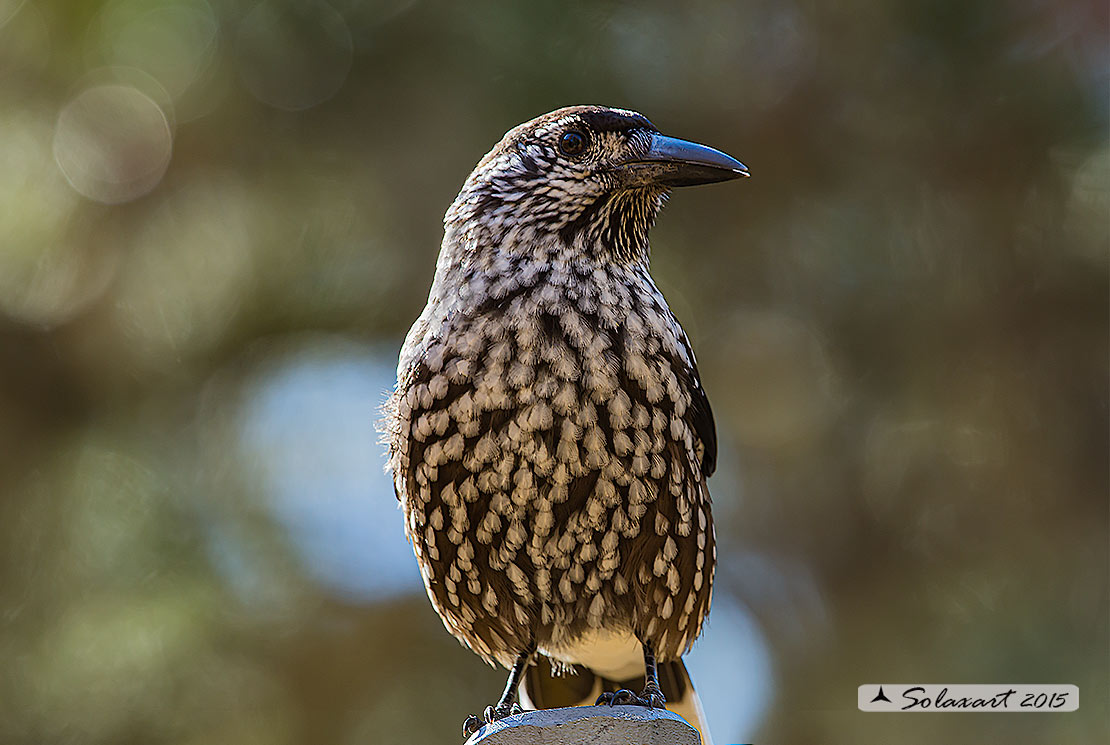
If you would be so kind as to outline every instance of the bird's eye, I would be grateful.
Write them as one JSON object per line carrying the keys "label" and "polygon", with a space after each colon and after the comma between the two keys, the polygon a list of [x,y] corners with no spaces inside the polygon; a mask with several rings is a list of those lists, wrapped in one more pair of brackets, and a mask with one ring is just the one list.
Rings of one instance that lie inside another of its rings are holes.
{"label": "bird's eye", "polygon": [[586,149],[587,141],[584,134],[576,130],[571,130],[566,132],[560,137],[559,144],[559,148],[562,153],[569,156],[579,155]]}

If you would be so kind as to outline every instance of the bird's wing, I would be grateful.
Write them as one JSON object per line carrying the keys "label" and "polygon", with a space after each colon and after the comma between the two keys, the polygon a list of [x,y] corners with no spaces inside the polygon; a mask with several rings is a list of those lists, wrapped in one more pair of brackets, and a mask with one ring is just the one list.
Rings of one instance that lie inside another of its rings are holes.
{"label": "bird's wing", "polygon": [[717,457],[717,438],[713,413],[707,396],[702,386],[694,354],[688,339],[682,334],[681,338],[690,366],[677,365],[673,366],[679,377],[679,382],[690,392],[691,402],[685,417],[687,424],[691,426],[704,447],[702,459],[702,474],[706,479],[715,472]]}

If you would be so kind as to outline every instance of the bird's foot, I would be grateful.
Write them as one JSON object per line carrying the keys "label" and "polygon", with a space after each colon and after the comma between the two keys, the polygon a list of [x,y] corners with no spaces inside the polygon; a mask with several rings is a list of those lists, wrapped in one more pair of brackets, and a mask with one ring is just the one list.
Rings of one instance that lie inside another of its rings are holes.
{"label": "bird's foot", "polygon": [[503,707],[487,706],[484,711],[481,719],[477,716],[473,714],[467,717],[462,726],[462,731],[464,739],[470,737],[484,726],[500,720],[512,715],[518,714],[524,712],[519,704],[514,702],[511,706]]}
{"label": "bird's foot", "polygon": [[656,685],[649,685],[640,693],[640,699],[647,702],[648,709],[658,708],[665,709],[666,700],[662,693],[661,689]]}
{"label": "bird's foot", "polygon": [[636,705],[646,707],[650,709],[665,708],[666,701],[658,687],[648,686],[639,696],[627,689],[622,689],[615,692],[603,692],[596,701],[594,705]]}
{"label": "bird's foot", "polygon": [[641,703],[633,692],[627,689],[621,689],[615,692],[603,692],[594,703],[598,706],[605,705],[613,706],[618,705],[636,705]]}

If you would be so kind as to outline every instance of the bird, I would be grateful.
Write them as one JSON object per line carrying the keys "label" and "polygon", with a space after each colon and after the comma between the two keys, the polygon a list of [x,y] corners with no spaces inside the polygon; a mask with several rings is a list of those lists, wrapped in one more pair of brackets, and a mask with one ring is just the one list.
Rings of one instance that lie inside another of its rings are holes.
{"label": "bird", "polygon": [[[521,703],[548,708],[597,694],[596,703],[665,707],[668,697],[688,697],[693,689],[681,658],[699,635],[710,605],[716,550],[707,480],[717,463],[715,422],[689,340],[649,272],[649,231],[673,188],[747,177],[743,163],[712,147],[664,135],[643,115],[632,110],[591,105],[560,108],[510,129],[470,173],[444,218],[444,234],[427,303],[408,333],[399,354],[396,385],[385,404],[381,429],[396,493],[428,596],[447,630],[482,659],[510,670],[498,701],[464,723],[463,737],[521,710]],[[636,693],[623,681],[643,677],[643,688]]]}

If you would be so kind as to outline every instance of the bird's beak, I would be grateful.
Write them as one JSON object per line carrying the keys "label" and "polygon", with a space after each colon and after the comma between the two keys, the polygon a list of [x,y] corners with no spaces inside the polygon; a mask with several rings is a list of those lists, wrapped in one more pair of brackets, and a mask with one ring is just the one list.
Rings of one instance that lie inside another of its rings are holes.
{"label": "bird's beak", "polygon": [[657,185],[671,187],[707,184],[749,176],[749,171],[744,164],[722,152],[708,146],[653,133],[650,146],[646,153],[617,167],[614,171],[623,187],[630,188]]}

